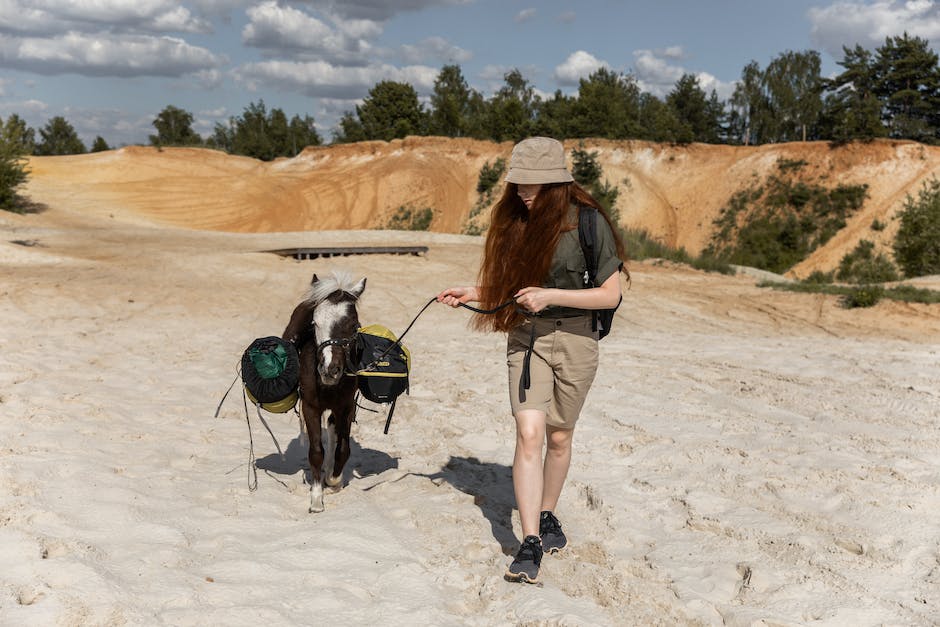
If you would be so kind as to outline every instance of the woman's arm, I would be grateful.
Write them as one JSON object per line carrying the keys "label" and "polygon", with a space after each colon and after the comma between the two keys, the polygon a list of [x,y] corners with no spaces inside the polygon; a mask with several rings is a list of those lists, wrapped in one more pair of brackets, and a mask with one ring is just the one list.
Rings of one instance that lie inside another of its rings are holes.
{"label": "woman's arm", "polygon": [[457,307],[461,304],[471,302],[479,302],[479,287],[474,286],[472,287],[456,287],[443,290],[437,297],[437,301],[452,307]]}
{"label": "woman's arm", "polygon": [[615,307],[620,301],[621,296],[620,271],[614,273],[600,286],[595,288],[581,289],[565,289],[530,287],[523,288],[517,294],[517,304],[529,311],[537,313],[549,306],[559,306],[583,309],[607,309]]}

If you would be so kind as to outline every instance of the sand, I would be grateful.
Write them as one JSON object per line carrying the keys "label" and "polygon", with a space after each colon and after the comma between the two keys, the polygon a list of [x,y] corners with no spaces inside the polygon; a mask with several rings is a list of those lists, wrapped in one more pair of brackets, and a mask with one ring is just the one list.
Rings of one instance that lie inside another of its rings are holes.
{"label": "sand", "polygon": [[[633,279],[610,336],[601,344],[601,367],[575,436],[572,468],[557,511],[571,542],[568,552],[544,558],[542,587],[506,583],[501,576],[521,538],[511,487],[514,428],[508,411],[503,336],[470,331],[467,312],[433,304],[405,338],[414,358],[411,394],[401,398],[388,436],[382,414],[360,410],[342,491],[326,493],[326,511],[311,515],[296,417],[291,413],[266,417],[287,455],[282,461],[253,412],[251,419],[258,487],[250,492],[249,432],[237,387],[213,417],[242,351],[255,337],[281,333],[313,274],[343,269],[368,278],[360,319],[401,331],[438,289],[474,281],[481,239],[453,234],[364,231],[225,233],[146,223],[114,206],[89,211],[80,196],[34,216],[0,215],[0,551],[0,625],[314,625],[326,623],[365,625],[930,625],[940,616],[940,382],[940,307],[884,302],[868,310],[843,310],[834,297],[775,292],[757,288],[754,276],[725,277],[655,262],[631,264]],[[426,256],[353,256],[299,262],[259,251],[299,246],[391,243],[428,245]]]}

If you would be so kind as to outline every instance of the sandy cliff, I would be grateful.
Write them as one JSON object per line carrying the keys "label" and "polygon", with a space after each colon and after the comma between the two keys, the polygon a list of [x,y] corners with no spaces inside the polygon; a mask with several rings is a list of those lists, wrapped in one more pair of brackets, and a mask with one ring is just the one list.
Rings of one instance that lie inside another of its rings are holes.
{"label": "sandy cliff", "polygon": [[[131,147],[92,155],[31,158],[31,177],[25,191],[35,201],[64,209],[133,221],[140,220],[197,229],[242,232],[360,229],[380,228],[400,206],[434,209],[433,231],[459,233],[477,199],[476,186],[481,166],[500,157],[508,158],[512,144],[432,137],[309,148],[295,158],[266,163],[204,149]],[[714,221],[733,193],[776,172],[781,159],[806,161],[803,173],[826,186],[868,184],[869,196],[864,206],[830,242],[793,270],[798,275],[832,267],[864,237],[888,248],[898,227],[894,218],[906,198],[940,170],[940,149],[909,142],[882,141],[833,147],[823,141],[750,147],[707,145],[674,146],[636,141],[588,140],[583,147],[597,153],[606,178],[622,190],[618,204],[624,225],[645,228],[666,242],[698,252],[709,242]],[[876,218],[888,226],[878,233],[869,228]],[[568,150],[578,147],[580,142],[569,141]]]}

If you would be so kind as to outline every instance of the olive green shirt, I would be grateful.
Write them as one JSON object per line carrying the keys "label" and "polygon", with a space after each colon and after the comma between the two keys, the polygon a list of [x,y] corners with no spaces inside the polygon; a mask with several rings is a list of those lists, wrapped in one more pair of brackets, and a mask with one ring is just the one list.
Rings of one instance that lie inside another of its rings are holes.
{"label": "olive green shirt", "polygon": [[[569,212],[569,220],[576,228],[562,233],[555,250],[548,274],[541,286],[547,288],[570,289],[583,289],[587,266],[579,240],[578,229],[578,209],[573,205]],[[598,287],[622,267],[622,262],[617,255],[616,244],[610,226],[602,215],[597,216],[596,249],[599,253],[596,280]],[[587,314],[589,310],[556,306],[549,306],[541,314],[546,317],[568,317]]]}

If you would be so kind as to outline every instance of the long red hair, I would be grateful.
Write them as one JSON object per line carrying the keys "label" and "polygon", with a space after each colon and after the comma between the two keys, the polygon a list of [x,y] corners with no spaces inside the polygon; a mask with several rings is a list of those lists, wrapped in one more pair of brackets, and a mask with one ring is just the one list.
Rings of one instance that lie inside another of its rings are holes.
{"label": "long red hair", "polygon": [[[507,183],[500,199],[492,210],[478,282],[481,308],[492,309],[508,301],[523,287],[541,286],[549,271],[552,258],[561,234],[577,228],[577,220],[573,224],[569,219],[569,209],[572,204],[579,206],[587,205],[596,208],[610,226],[615,238],[618,258],[626,260],[624,246],[618,230],[598,202],[576,182],[543,185],[528,209],[518,195],[517,184]],[[473,327],[480,330],[509,331],[525,319],[513,306],[509,306],[492,315],[475,314],[472,323]]]}

